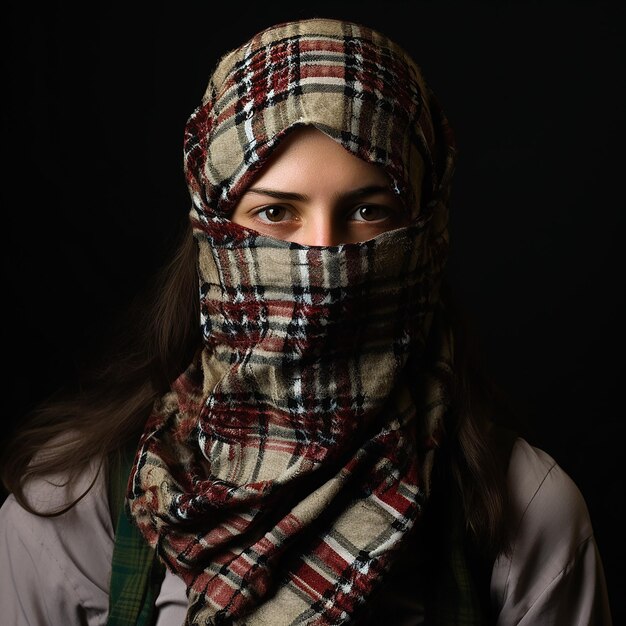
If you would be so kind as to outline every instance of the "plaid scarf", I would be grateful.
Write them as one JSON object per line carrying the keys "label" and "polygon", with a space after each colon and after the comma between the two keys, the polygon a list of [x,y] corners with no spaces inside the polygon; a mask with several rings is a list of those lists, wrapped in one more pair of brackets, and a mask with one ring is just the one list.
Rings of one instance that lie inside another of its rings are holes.
{"label": "plaid scarf", "polygon": [[[138,529],[167,566],[187,583],[189,603],[186,624],[354,624],[415,530],[429,492],[429,477],[448,396],[440,369],[450,369],[451,347],[447,331],[438,326],[437,337],[429,337],[447,250],[447,197],[455,150],[446,120],[412,60],[384,35],[358,25],[334,20],[313,19],[273,26],[222,58],[214,72],[202,102],[186,124],[185,171],[193,204],[190,214],[197,243],[203,342],[194,361],[155,407],[143,433],[128,484],[127,507]],[[328,247],[303,246],[264,236],[228,221],[228,213],[285,133],[299,124],[313,124],[360,158],[382,166],[409,207],[416,208],[419,178],[425,170],[421,207],[408,227],[385,233],[365,242]],[[437,363],[426,364],[423,357],[427,339],[439,347]]]}

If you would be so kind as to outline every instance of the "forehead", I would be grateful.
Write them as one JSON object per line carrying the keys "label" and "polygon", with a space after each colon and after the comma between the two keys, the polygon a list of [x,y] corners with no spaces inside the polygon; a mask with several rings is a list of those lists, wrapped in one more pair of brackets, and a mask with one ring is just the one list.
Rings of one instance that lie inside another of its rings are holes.
{"label": "forehead", "polygon": [[324,186],[331,184],[350,187],[362,186],[366,184],[388,185],[391,190],[391,179],[383,168],[357,157],[345,149],[341,144],[313,126],[299,126],[293,128],[280,142],[273,153],[251,181],[251,186],[262,182],[293,185],[297,183]]}

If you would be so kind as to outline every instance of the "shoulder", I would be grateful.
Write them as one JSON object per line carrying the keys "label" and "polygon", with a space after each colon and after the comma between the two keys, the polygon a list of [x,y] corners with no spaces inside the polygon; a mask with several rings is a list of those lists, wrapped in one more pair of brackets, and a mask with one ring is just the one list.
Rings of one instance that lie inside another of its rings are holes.
{"label": "shoulder", "polygon": [[518,438],[512,450],[507,477],[509,499],[509,513],[513,529],[517,528],[517,533],[527,530],[530,522],[538,523],[544,531],[558,528],[561,534],[566,527],[573,537],[582,539],[591,535],[593,531],[586,503],[578,487],[568,474],[561,468],[552,456],[540,449],[531,445],[524,439]]}
{"label": "shoulder", "polygon": [[9,619],[9,623],[22,624],[62,623],[70,625],[74,623],[99,624],[105,622],[108,608],[108,585],[113,547],[113,531],[109,510],[105,479],[99,463],[93,462],[72,484],[68,483],[65,476],[56,475],[30,480],[25,487],[25,499],[36,511],[53,511],[76,498],[91,487],[77,504],[61,515],[51,517],[33,514],[21,506],[11,494],[0,508],[0,561],[4,564],[0,571],[0,603],[3,607],[3,615]]}
{"label": "shoulder", "polygon": [[577,485],[549,454],[521,439],[517,439],[512,450],[507,478],[509,497],[509,522],[512,541],[510,553],[499,557],[494,565],[491,584],[492,598],[499,611],[499,624],[519,623],[524,624],[548,623],[593,624],[604,626],[610,623],[603,570],[594,537],[592,524],[585,500]]}

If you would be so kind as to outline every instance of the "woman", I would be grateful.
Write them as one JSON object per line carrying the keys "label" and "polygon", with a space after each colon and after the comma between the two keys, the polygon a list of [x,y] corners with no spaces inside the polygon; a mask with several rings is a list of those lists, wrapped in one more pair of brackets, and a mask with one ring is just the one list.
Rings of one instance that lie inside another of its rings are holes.
{"label": "woman", "polygon": [[457,151],[446,117],[413,60],[383,34],[354,23],[321,18],[278,24],[261,32],[219,60],[201,103],[185,127],[184,166],[192,203],[188,230],[158,290],[140,348],[113,355],[92,388],[44,407],[30,427],[18,433],[4,466],[5,484],[13,494],[2,507],[2,606],[11,623],[166,624],[477,624],[611,624],[603,572],[586,506],[578,489],[551,457],[501,425],[500,407],[476,371],[443,277],[448,248],[447,204]]}

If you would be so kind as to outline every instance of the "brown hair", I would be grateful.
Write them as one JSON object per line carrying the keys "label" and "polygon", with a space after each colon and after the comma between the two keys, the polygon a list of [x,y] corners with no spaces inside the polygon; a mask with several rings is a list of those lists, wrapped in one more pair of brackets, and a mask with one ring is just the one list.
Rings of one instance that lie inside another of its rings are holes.
{"label": "brown hair", "polygon": [[6,444],[0,463],[0,476],[5,487],[26,510],[41,515],[59,515],[76,503],[79,499],[56,511],[35,511],[25,499],[24,486],[30,478],[55,473],[65,474],[71,482],[94,458],[106,461],[139,437],[155,400],[168,390],[171,383],[191,360],[195,348],[199,343],[199,304],[196,268],[197,250],[189,223],[182,232],[169,260],[132,302],[126,315],[115,323],[107,349],[84,372],[76,387],[60,389],[38,405],[26,418]]}
{"label": "brown hair", "polygon": [[456,299],[448,283],[443,281],[441,297],[443,310],[448,326],[452,328],[454,340],[454,357],[453,378],[448,386],[452,391],[451,403],[445,418],[446,437],[439,455],[439,479],[449,488],[455,489],[461,501],[466,526],[475,543],[487,557],[493,559],[498,553],[508,551],[507,498],[506,475],[508,462],[507,441],[528,430],[522,417],[512,406],[507,396],[490,375],[472,321],[467,312]]}
{"label": "brown hair", "polygon": [[[67,474],[70,480],[95,457],[108,461],[125,446],[138,438],[155,400],[168,390],[171,383],[190,361],[200,343],[199,304],[196,267],[197,253],[191,227],[187,225],[169,261],[131,308],[131,317],[120,324],[114,349],[110,349],[77,390],[67,390],[54,395],[35,410],[10,441],[0,467],[3,484],[24,508],[39,515],[58,515],[73,506],[80,498],[56,511],[34,511],[25,498],[24,485],[30,478],[58,472]],[[502,415],[504,405],[497,389],[486,376],[473,333],[445,282],[442,291],[445,314],[454,334],[455,356],[452,405],[446,417],[447,443],[442,455],[444,468],[461,497],[468,529],[485,553],[495,555],[506,545],[505,524],[506,494],[504,469],[499,461],[491,437],[491,425],[495,414]]]}

